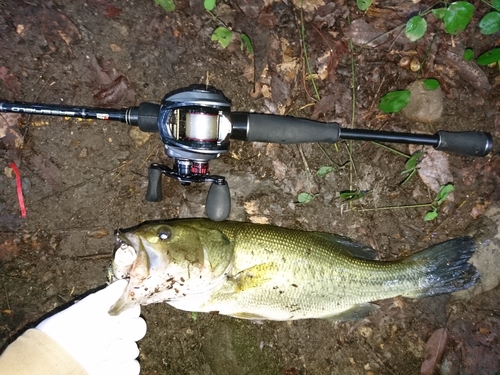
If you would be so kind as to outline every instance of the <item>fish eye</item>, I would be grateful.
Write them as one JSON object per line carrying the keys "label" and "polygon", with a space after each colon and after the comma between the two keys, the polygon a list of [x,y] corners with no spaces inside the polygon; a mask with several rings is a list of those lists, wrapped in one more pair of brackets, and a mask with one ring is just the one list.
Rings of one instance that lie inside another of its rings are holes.
{"label": "fish eye", "polygon": [[161,229],[158,233],[158,237],[161,241],[165,241],[170,239],[171,237],[171,232],[165,229]]}

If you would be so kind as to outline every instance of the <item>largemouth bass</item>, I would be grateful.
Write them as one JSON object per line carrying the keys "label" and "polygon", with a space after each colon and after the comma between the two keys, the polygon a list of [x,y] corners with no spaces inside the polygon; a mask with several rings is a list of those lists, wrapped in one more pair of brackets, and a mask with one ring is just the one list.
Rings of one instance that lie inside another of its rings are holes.
{"label": "largemouth bass", "polygon": [[117,231],[118,246],[114,256],[113,271],[115,279],[129,278],[129,284],[121,298],[110,308],[110,314],[115,315],[137,304],[146,305],[152,303],[165,302],[178,309],[200,312],[212,312],[239,318],[280,321],[313,318],[328,318],[340,320],[350,320],[360,318],[375,310],[376,306],[368,302],[399,296],[415,298],[449,293],[468,288],[480,277],[474,266],[467,262],[475,250],[475,243],[471,237],[459,237],[436,245],[408,257],[394,261],[377,261],[375,250],[344,237],[326,233],[301,231],[266,225],[226,221],[216,222],[205,219],[180,220],[147,222],[130,229]]}

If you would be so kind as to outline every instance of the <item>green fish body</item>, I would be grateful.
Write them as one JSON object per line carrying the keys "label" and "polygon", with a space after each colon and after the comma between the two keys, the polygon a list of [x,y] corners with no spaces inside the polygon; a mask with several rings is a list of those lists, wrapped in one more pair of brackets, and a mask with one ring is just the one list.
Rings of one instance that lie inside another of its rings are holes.
{"label": "green fish body", "polygon": [[110,310],[110,314],[117,314],[133,305],[165,302],[179,309],[200,312],[214,312],[239,318],[278,321],[314,318],[326,318],[344,320],[363,317],[376,308],[371,301],[400,296],[415,298],[453,292],[471,287],[479,277],[478,272],[468,261],[475,249],[474,241],[469,237],[460,237],[441,243],[408,257],[394,261],[377,261],[375,250],[344,237],[326,233],[309,232],[272,226],[227,221],[217,222],[204,219],[179,220],[148,222],[117,234],[119,247],[115,253],[113,268],[115,279],[128,278],[130,283],[123,295]]}

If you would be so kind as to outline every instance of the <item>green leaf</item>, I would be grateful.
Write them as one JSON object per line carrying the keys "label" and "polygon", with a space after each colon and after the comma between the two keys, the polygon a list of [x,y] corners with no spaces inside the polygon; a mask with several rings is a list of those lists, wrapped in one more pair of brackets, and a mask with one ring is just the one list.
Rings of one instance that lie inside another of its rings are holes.
{"label": "green leaf", "polygon": [[491,3],[492,7],[498,11],[500,11],[500,0],[492,0]]}
{"label": "green leaf", "polygon": [[437,218],[438,214],[437,209],[434,209],[434,210],[427,212],[424,218],[424,221],[431,221]]}
{"label": "green leaf", "polygon": [[406,37],[411,41],[414,42],[421,38],[425,34],[427,27],[427,23],[425,19],[419,15],[413,17],[407,22],[405,32]]}
{"label": "green leaf", "polygon": [[464,50],[463,59],[466,61],[471,61],[474,57],[474,53],[472,49],[468,48]]}
{"label": "green leaf", "polygon": [[215,8],[216,2],[216,0],[204,0],[204,7],[207,11],[211,11]]}
{"label": "green leaf", "polygon": [[441,20],[444,19],[445,13],[446,15],[447,8],[440,8],[436,9],[432,9],[431,11],[432,13],[436,18]]}
{"label": "green leaf", "polygon": [[230,30],[225,27],[221,26],[214,30],[214,31],[211,37],[212,42],[213,41],[218,41],[223,48],[226,48],[230,43],[232,39],[232,34],[231,30]]}
{"label": "green leaf", "polygon": [[381,98],[378,108],[384,112],[389,113],[394,113],[398,112],[405,107],[408,103],[410,99],[410,94],[411,96],[410,90],[399,90],[397,91],[393,91],[388,93]]}
{"label": "green leaf", "polygon": [[500,48],[495,48],[478,57],[477,62],[480,65],[487,65],[500,61]]}
{"label": "green leaf", "polygon": [[498,12],[490,12],[483,17],[479,23],[479,27],[482,34],[486,35],[490,35],[495,33],[500,30],[500,13]]}
{"label": "green leaf", "polygon": [[446,199],[450,193],[454,191],[454,186],[450,183],[449,183],[442,186],[437,194],[435,201],[437,205],[441,205]]}
{"label": "green leaf", "polygon": [[306,204],[312,201],[315,197],[315,195],[305,192],[303,192],[298,195],[298,203]]}
{"label": "green leaf", "polygon": [[424,89],[431,91],[435,90],[440,86],[439,82],[435,79],[426,79],[422,81]]}
{"label": "green leaf", "polygon": [[351,201],[359,199],[363,197],[371,191],[369,190],[358,190],[354,191],[346,191],[340,192],[339,198],[343,201]]}
{"label": "green leaf", "polygon": [[412,179],[417,172],[417,169],[413,169],[405,179],[400,184],[400,186],[402,186],[404,185]]}
{"label": "green leaf", "polygon": [[324,177],[335,170],[335,168],[330,166],[321,166],[317,172],[316,175],[319,177]]}
{"label": "green leaf", "polygon": [[409,158],[405,164],[405,170],[400,174],[403,174],[411,172],[416,169],[417,165],[420,163],[420,159],[423,154],[423,150],[418,150],[420,151],[417,151]]}
{"label": "green leaf", "polygon": [[249,37],[245,34],[241,33],[240,36],[241,39],[243,43],[242,48],[243,50],[243,45],[245,46],[247,50],[250,55],[254,53],[254,51],[253,46]]}
{"label": "green leaf", "polygon": [[198,317],[198,312],[191,312],[191,316],[194,322],[195,321],[196,321]]}
{"label": "green leaf", "polygon": [[459,1],[451,4],[447,9],[445,13],[444,19],[445,29],[448,33],[452,35],[456,35],[463,31],[467,26],[471,20],[475,9],[473,5],[468,2],[464,1]]}
{"label": "green leaf", "polygon": [[175,4],[173,0],[154,0],[156,4],[161,6],[165,11],[169,12],[173,12],[175,9]]}
{"label": "green leaf", "polygon": [[371,5],[373,0],[357,0],[357,4],[358,8],[362,11],[366,11]]}

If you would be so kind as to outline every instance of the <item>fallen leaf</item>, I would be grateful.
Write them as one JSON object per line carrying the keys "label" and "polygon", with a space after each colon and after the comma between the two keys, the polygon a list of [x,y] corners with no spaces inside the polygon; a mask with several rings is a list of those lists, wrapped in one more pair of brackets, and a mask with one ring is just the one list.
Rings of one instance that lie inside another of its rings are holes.
{"label": "fallen leaf", "polygon": [[15,113],[0,113],[0,143],[7,152],[7,157],[14,162],[19,165],[21,160],[21,150],[24,143],[24,139],[20,131],[19,124],[19,120],[22,115]]}
{"label": "fallen leaf", "polygon": [[292,0],[293,4],[296,8],[301,9],[307,13],[315,11],[317,9],[325,4],[324,0],[310,0],[306,1],[300,0]]}
{"label": "fallen leaf", "polygon": [[95,56],[91,60],[91,66],[95,74],[95,80],[99,89],[99,91],[94,94],[94,100],[97,105],[104,107],[111,107],[119,105],[124,105],[133,104],[135,101],[135,92],[131,86],[126,76],[118,72],[112,59],[104,60],[99,62]]}
{"label": "fallen leaf", "polygon": [[9,239],[8,239],[1,243],[0,246],[0,261],[4,262],[9,261],[13,259],[19,255],[20,250],[18,246],[13,240]]}
{"label": "fallen leaf", "polygon": [[437,64],[443,65],[452,70],[454,79],[459,78],[476,89],[482,91],[490,91],[491,86],[484,70],[479,67],[474,61],[467,61],[463,59],[464,48],[456,47],[451,47],[445,52],[447,53],[437,55],[435,60]]}
{"label": "fallen leaf", "polygon": [[485,200],[479,200],[481,201],[477,201],[471,211],[470,215],[475,219],[476,219],[485,212],[487,208],[491,205],[491,203],[493,202]]}
{"label": "fallen leaf", "polygon": [[323,96],[319,102],[315,104],[313,113],[311,116],[311,120],[318,120],[318,119],[320,115],[334,109],[335,105],[335,102],[339,99],[340,95],[340,94],[339,90],[336,94],[332,94],[324,96]]}
{"label": "fallen leaf", "polygon": [[121,10],[122,9],[118,8],[112,4],[107,4],[106,7],[105,17],[109,19],[117,17],[121,12]]}
{"label": "fallen leaf", "polygon": [[[419,165],[418,173],[423,182],[427,185],[429,189],[436,193],[440,190],[441,186],[454,181],[453,177],[450,172],[448,156],[446,153],[436,150],[431,146],[426,146],[422,149],[424,150],[424,155]],[[421,146],[413,145],[409,145],[410,155],[421,149]],[[449,193],[448,200],[453,202],[454,198],[453,193]]]}
{"label": "fallen leaf", "polygon": [[0,68],[0,78],[5,86],[9,92],[9,99],[11,100],[20,95],[21,91],[21,85],[16,75],[12,73],[9,73],[9,69],[7,67],[3,66],[1,67]]}
{"label": "fallen leaf", "polygon": [[[102,68],[97,59],[94,55],[90,62],[96,76],[95,77],[96,83],[99,85],[107,85],[112,84],[113,80],[106,71]],[[109,64],[111,64],[110,61]]]}
{"label": "fallen leaf", "polygon": [[337,19],[337,15],[333,12],[337,6],[336,4],[332,2],[318,8],[318,10],[313,19],[314,23],[317,24],[319,29],[326,27],[330,29],[334,26]]}
{"label": "fallen leaf", "polygon": [[45,8],[42,12],[41,23],[42,32],[47,42],[54,44],[61,38],[68,46],[82,39],[81,35],[78,29],[72,21],[64,14],[54,9]]}
{"label": "fallen leaf", "polygon": [[361,46],[376,47],[381,45],[385,43],[390,39],[390,35],[387,34],[383,35],[386,31],[380,31],[376,29],[373,25],[368,24],[364,18],[360,18],[353,21],[349,26],[346,32],[346,36],[350,38],[355,45]]}
{"label": "fallen leaf", "polygon": [[130,87],[128,79],[124,75],[120,76],[110,84],[106,86],[94,95],[94,99],[97,105],[105,107],[112,107],[124,102],[131,96],[135,96],[135,92]]}
{"label": "fallen leaf", "polygon": [[37,173],[49,186],[53,192],[57,192],[61,191],[63,187],[60,169],[53,163],[47,158],[41,154],[38,154],[29,156],[28,162]]}
{"label": "fallen leaf", "polygon": [[437,364],[440,361],[447,343],[448,333],[446,328],[440,328],[433,332],[433,333],[427,342],[425,347],[424,356],[425,360],[422,364],[420,374],[423,375],[433,375],[435,372]]}

